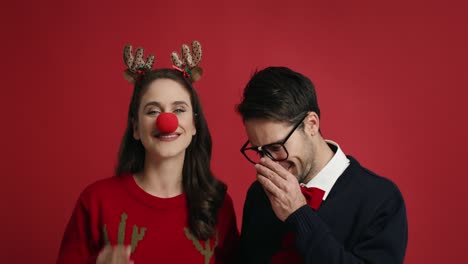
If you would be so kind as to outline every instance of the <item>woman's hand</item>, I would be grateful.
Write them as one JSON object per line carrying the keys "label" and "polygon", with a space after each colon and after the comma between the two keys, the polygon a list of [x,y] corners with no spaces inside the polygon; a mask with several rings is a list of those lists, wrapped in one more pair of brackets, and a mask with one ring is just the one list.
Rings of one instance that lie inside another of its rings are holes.
{"label": "woman's hand", "polygon": [[126,246],[126,247],[121,245],[115,246],[107,245],[102,249],[97,258],[96,263],[97,264],[134,264],[134,263],[131,259],[130,261],[131,250],[131,246]]}

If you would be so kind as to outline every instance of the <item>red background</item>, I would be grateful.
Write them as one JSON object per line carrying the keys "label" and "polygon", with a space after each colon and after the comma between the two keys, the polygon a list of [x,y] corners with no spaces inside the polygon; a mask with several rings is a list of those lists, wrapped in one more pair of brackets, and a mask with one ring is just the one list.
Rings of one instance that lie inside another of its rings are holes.
{"label": "red background", "polygon": [[195,39],[202,43],[204,51],[202,63],[206,74],[196,86],[201,96],[214,141],[213,171],[228,184],[240,220],[246,190],[254,178],[254,169],[241,156],[239,149],[246,138],[241,121],[234,110],[245,84],[254,70],[270,65],[286,65],[310,77],[316,85],[323,114],[321,128],[325,137],[339,142],[345,152],[354,156],[369,168],[395,181],[406,199],[409,223],[409,240],[406,263],[459,263],[466,258],[467,212],[465,160],[467,147],[465,121],[468,82],[467,65],[467,5],[462,1],[262,1],[255,0],[227,1],[90,1],[3,1],[0,16],[2,62],[1,119],[1,166],[3,180],[1,185],[0,262],[5,263],[54,263],[62,234],[78,195],[91,182],[112,175],[118,147],[124,130],[127,108],[132,88],[123,78],[122,48],[127,43],[143,47],[157,56],[156,67],[170,67],[170,52]]}

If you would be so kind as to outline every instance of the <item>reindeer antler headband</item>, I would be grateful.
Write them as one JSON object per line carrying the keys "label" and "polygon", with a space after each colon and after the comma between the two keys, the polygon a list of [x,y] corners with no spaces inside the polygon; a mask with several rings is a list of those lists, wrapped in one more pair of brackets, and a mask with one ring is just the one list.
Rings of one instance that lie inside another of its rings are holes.
{"label": "reindeer antler headband", "polygon": [[203,69],[199,65],[201,61],[202,55],[202,49],[201,44],[197,41],[192,41],[192,53],[189,48],[186,44],[182,45],[181,51],[182,55],[182,60],[179,55],[176,51],[171,53],[171,59],[173,64],[178,71],[183,71],[185,75],[189,76],[192,82],[198,81],[201,77],[203,73]]}
{"label": "reindeer antler headband", "polygon": [[151,69],[154,63],[155,59],[154,55],[150,54],[146,60],[143,60],[144,50],[140,47],[136,49],[135,57],[133,57],[132,52],[132,45],[125,45],[123,53],[123,58],[127,68],[124,72],[124,78],[128,81],[133,84],[141,78],[145,73]]}
{"label": "reindeer antler headband", "polygon": [[[201,77],[203,73],[203,69],[199,65],[201,61],[202,53],[201,44],[197,41],[192,41],[192,52],[186,44],[183,44],[181,49],[182,53],[182,59],[175,51],[171,53],[171,58],[174,68],[184,73],[185,77],[189,78],[192,83],[198,81]],[[145,61],[143,58],[144,52],[143,48],[140,47],[136,49],[135,56],[132,53],[132,46],[127,44],[124,48],[123,55],[124,62],[127,68],[124,72],[124,78],[128,81],[133,84],[141,79],[152,67],[155,61],[154,55],[150,54]]]}

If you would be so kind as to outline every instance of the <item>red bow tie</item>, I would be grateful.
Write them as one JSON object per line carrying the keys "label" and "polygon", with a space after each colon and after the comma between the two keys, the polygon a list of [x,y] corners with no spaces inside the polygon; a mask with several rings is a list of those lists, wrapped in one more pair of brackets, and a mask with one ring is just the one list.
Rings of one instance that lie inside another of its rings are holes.
{"label": "red bow tie", "polygon": [[301,191],[302,193],[305,197],[308,205],[315,210],[317,210],[321,204],[322,203],[325,192],[324,190],[314,187],[310,187],[301,186]]}
{"label": "red bow tie", "polygon": [[[294,238],[293,233],[289,232],[283,238],[281,245],[281,249],[272,256],[271,262],[272,264],[281,263],[302,263],[302,260],[294,246]],[[324,190],[314,187],[309,187],[301,186],[301,192],[305,197],[308,205],[316,211],[322,203],[325,192]]]}

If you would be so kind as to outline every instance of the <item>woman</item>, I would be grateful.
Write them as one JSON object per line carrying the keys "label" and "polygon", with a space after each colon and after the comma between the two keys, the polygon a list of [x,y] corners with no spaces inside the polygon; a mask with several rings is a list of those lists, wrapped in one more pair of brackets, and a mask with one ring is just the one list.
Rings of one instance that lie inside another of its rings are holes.
{"label": "woman", "polygon": [[116,170],[116,176],[96,182],[85,189],[79,199],[74,212],[65,232],[59,254],[58,263],[231,263],[236,253],[238,241],[238,232],[231,198],[226,192],[226,186],[215,178],[210,170],[211,148],[211,138],[198,96],[186,71],[178,69],[139,70],[130,104],[126,129],[120,149],[118,164]]}

